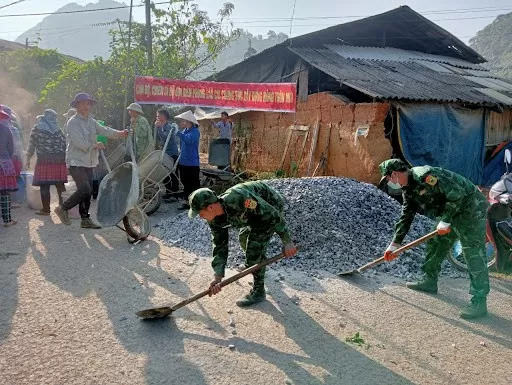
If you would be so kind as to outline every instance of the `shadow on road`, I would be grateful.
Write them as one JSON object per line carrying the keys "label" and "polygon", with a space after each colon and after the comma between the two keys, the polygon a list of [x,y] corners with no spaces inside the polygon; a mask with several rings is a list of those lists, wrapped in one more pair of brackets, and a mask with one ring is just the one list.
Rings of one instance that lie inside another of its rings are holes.
{"label": "shadow on road", "polygon": [[[183,338],[176,327],[169,328],[170,319],[150,324],[141,321],[134,315],[135,311],[156,306],[150,303],[156,289],[168,291],[175,296],[183,297],[191,294],[188,286],[160,267],[159,246],[156,242],[149,240],[134,246],[129,245],[123,232],[116,229],[107,229],[96,232],[67,227],[56,224],[38,235],[46,248],[46,256],[35,251],[33,255],[44,277],[61,289],[81,299],[90,294],[95,294],[101,299],[111,320],[116,337],[129,352],[147,355],[146,370],[146,384],[159,384],[176,383],[204,385],[206,381],[198,367],[184,358],[184,347]],[[220,329],[208,316],[204,315],[202,319],[207,319],[211,326]],[[156,259],[156,264],[150,263]]]}
{"label": "shadow on road", "polygon": [[[292,340],[305,354],[299,354],[287,353],[273,347],[237,337],[230,339],[239,353],[247,355],[256,355],[268,363],[283,371],[293,384],[316,385],[342,385],[365,384],[398,385],[405,384],[409,385],[413,383],[374,361],[328,332],[318,323],[298,306],[292,303],[292,299],[284,292],[279,284],[271,284],[270,289],[273,298],[281,304],[279,310],[270,302],[266,301],[254,307],[254,311],[260,311],[269,315],[278,323],[284,327],[286,336]],[[185,338],[217,345],[223,345],[224,340],[185,333]],[[312,374],[307,368],[315,368],[314,372],[322,372],[322,379]]]}
{"label": "shadow on road", "polygon": [[12,326],[12,321],[18,305],[18,290],[19,284],[18,280],[19,274],[18,270],[26,261],[28,238],[29,240],[28,227],[28,221],[20,218],[16,215],[20,211],[17,209],[12,209],[12,216],[20,222],[15,226],[5,229],[0,221],[0,253],[0,285],[1,289],[0,300],[0,344],[9,336]]}
{"label": "shadow on road", "polygon": [[[468,322],[461,319],[456,319],[447,317],[410,301],[392,294],[382,292],[396,300],[430,315],[440,318],[445,322],[453,326],[469,331],[474,334],[499,344],[509,349],[512,349],[512,325],[510,321],[490,312],[488,316]],[[460,293],[448,289],[444,289],[449,293],[435,296],[438,299],[453,305],[457,310],[467,305],[467,302],[459,299]],[[494,332],[491,334],[479,329],[478,325],[486,326]]]}

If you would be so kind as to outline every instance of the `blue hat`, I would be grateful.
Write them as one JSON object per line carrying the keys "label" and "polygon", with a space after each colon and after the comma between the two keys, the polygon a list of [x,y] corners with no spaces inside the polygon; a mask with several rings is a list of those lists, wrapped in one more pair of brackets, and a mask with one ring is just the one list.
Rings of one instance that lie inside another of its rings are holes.
{"label": "blue hat", "polygon": [[98,102],[89,95],[90,94],[84,93],[80,93],[75,96],[75,97],[71,102],[69,107],[76,108],[78,103],[82,101],[89,101],[94,105]]}

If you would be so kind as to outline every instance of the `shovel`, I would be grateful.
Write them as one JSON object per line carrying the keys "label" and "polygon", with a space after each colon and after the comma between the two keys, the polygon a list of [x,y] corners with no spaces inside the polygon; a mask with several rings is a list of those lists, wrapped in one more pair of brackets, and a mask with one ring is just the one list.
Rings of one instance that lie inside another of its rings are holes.
{"label": "shovel", "polygon": [[[398,255],[416,246],[421,244],[437,235],[437,231],[434,231],[424,236],[401,247],[394,251],[394,254]],[[351,270],[339,273],[338,276],[350,276],[361,273],[361,272],[371,268],[385,261],[384,256],[383,256],[361,267]]]}
{"label": "shovel", "polygon": [[[162,307],[143,310],[136,313],[137,316],[142,319],[151,319],[167,317],[176,310],[181,308],[209,294],[211,289],[207,289],[193,296],[188,298],[177,304],[171,307]],[[280,254],[266,260],[256,265],[254,265],[224,280],[219,283],[220,287],[226,286],[238,280],[243,277],[252,273],[268,265],[276,262],[284,258],[284,254],[280,252]],[[297,251],[299,251],[301,247],[297,246]]]}

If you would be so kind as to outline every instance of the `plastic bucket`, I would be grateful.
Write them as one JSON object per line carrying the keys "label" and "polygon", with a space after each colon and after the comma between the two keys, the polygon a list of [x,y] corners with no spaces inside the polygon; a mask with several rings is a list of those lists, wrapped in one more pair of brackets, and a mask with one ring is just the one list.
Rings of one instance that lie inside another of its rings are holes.
{"label": "plastic bucket", "polygon": [[17,179],[17,184],[18,190],[11,195],[11,198],[14,202],[19,203],[25,203],[26,199],[26,181],[25,172],[22,172],[18,178]]}
{"label": "plastic bucket", "polygon": [[26,201],[29,207],[34,210],[40,210],[43,208],[40,193],[39,187],[32,186],[34,175],[32,172],[25,172],[25,183]]}

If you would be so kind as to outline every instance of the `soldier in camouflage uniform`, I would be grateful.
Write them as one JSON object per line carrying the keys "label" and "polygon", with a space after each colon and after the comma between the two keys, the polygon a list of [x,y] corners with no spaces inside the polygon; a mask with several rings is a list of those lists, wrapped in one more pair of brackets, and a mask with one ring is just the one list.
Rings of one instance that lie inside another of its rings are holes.
{"label": "soldier in camouflage uniform", "polygon": [[[217,294],[220,290],[219,283],[224,276],[228,253],[229,227],[240,228],[239,239],[242,248],[246,255],[246,265],[249,267],[264,261],[268,243],[275,232],[279,235],[284,245],[283,249],[285,256],[290,257],[295,255],[297,251],[292,241],[283,217],[284,202],[282,196],[276,191],[262,182],[249,182],[239,184],[229,189],[218,197],[214,192],[206,188],[198,189],[189,196],[189,217],[193,217],[199,214],[201,218],[207,220],[211,230],[213,245],[213,258],[212,265],[215,277],[210,286],[212,294]],[[253,273],[253,287],[249,294],[243,297],[236,302],[239,307],[249,306],[265,299],[264,279],[265,273],[265,267]]]}
{"label": "soldier in camouflage uniform", "polygon": [[418,209],[422,208],[426,216],[439,221],[436,227],[439,235],[427,242],[426,257],[422,270],[426,273],[420,282],[406,284],[411,289],[437,294],[437,279],[444,259],[457,239],[461,241],[470,276],[470,292],[473,296],[470,305],[459,314],[465,320],[487,315],[486,297],[489,292],[489,279],[486,258],[485,243],[487,202],[483,194],[467,179],[450,171],[435,167],[426,166],[409,168],[404,162],[398,159],[392,159],[379,164],[380,172],[387,181],[391,188],[401,188],[403,192],[403,200],[402,214],[395,226],[395,235],[384,256],[388,262],[396,258],[394,252],[399,247],[408,231]]}

